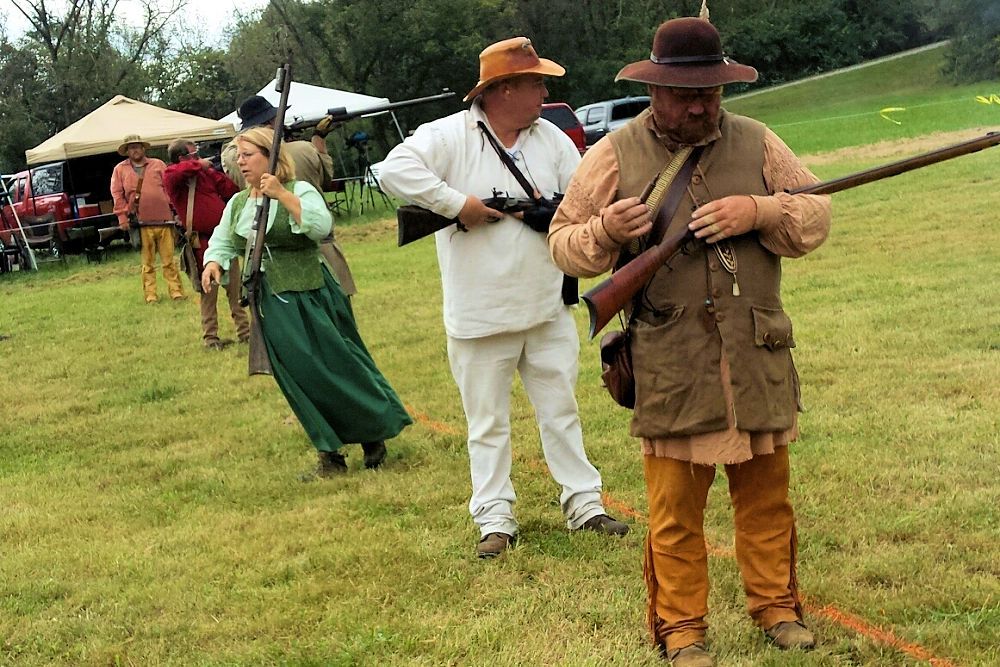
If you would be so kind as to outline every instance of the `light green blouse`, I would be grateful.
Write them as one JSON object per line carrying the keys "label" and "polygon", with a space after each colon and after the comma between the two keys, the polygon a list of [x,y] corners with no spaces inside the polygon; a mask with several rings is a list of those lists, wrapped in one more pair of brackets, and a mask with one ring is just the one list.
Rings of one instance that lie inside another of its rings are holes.
{"label": "light green blouse", "polygon": [[[252,224],[261,198],[250,197],[237,219],[233,220],[233,204],[237,197],[233,197],[226,205],[219,224],[213,231],[204,255],[204,263],[216,262],[226,271],[232,259],[238,257],[241,249],[236,248],[232,239],[233,233],[249,240],[253,233]],[[302,224],[300,225],[289,215],[289,223],[293,234],[303,234],[317,243],[329,234],[332,226],[332,220],[324,198],[312,185],[302,181],[293,181],[293,193],[300,198],[302,209]],[[267,231],[271,231],[279,204],[272,200],[268,213]]]}

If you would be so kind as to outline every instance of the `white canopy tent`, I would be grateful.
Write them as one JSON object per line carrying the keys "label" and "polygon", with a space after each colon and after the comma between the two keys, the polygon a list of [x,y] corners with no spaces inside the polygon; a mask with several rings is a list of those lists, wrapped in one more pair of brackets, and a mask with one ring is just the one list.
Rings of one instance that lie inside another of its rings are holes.
{"label": "white canopy tent", "polygon": [[139,134],[143,140],[155,146],[164,146],[180,136],[194,141],[221,140],[231,138],[236,132],[232,124],[183,113],[159,107],[118,95],[36,147],[26,151],[26,164],[31,165],[106,153],[115,152],[125,136],[129,134]]}
{"label": "white canopy tent", "polygon": [[[330,108],[344,107],[349,113],[390,103],[388,99],[292,81],[290,85],[285,122],[286,127],[303,121],[321,119]],[[274,106],[279,102],[280,94],[275,88],[275,82],[273,79],[256,94],[265,98]],[[233,111],[218,122],[233,124],[239,128],[241,124],[237,112]],[[389,112],[392,117],[402,140],[403,136],[393,113]]]}

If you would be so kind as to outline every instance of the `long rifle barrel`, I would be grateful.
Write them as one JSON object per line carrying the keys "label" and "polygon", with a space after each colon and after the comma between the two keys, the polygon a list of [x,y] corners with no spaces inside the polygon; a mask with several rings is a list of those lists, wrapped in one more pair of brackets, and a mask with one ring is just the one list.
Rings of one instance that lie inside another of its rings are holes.
{"label": "long rifle barrel", "polygon": [[[255,215],[254,226],[255,235],[249,271],[249,275],[252,279],[259,274],[261,266],[267,222],[271,200],[267,195],[263,195]],[[286,109],[291,77],[290,65],[286,63],[276,73],[276,88],[280,93],[274,126],[278,129],[282,126]],[[272,143],[268,164],[268,174],[274,174],[277,166],[282,138],[282,132],[275,132]]]}
{"label": "long rifle barrel", "polygon": [[[678,253],[684,251],[695,239],[686,229],[666,238],[657,245],[649,248],[595,287],[585,293],[581,298],[588,307],[590,318],[589,337],[593,337],[608,324],[615,314],[625,308],[637,293],[647,285],[655,273]],[[945,147],[906,159],[854,173],[835,179],[791,190],[789,194],[830,194],[894,176],[909,171],[995,146],[1000,144],[1000,132],[990,132],[978,138]]]}
{"label": "long rifle barrel", "polygon": [[297,130],[317,125],[325,116],[330,116],[334,122],[341,123],[358,118],[382,113],[454,97],[455,93],[446,89],[442,93],[413,99],[394,102],[351,111],[348,111],[346,107],[336,107],[328,109],[326,115],[318,118],[300,120],[290,125],[288,129]]}
{"label": "long rifle barrel", "polygon": [[[261,270],[271,199],[267,195],[263,195],[256,211],[253,226],[254,232],[252,250],[244,283],[247,304],[251,312],[251,327],[249,344],[248,367],[249,375],[264,374],[269,375],[273,372],[266,349],[266,345],[260,320]],[[274,126],[280,129],[283,125],[291,81],[291,66],[287,63],[277,70],[276,87],[280,94]],[[281,148],[282,132],[275,130],[268,162],[268,174],[275,174]]]}
{"label": "long rifle barrel", "polygon": [[992,131],[980,137],[901,160],[858,172],[810,186],[805,186],[789,191],[790,194],[831,194],[934,164],[995,146],[1000,144],[1000,132]]}

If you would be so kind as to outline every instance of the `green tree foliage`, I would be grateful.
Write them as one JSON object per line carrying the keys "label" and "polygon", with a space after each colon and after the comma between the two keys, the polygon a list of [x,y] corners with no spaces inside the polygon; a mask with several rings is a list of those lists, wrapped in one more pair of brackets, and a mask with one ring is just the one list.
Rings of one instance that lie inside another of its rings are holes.
{"label": "green tree foliage", "polygon": [[127,27],[116,13],[117,4],[106,0],[66,0],[63,13],[55,13],[41,0],[11,0],[10,5],[30,22],[31,30],[15,44],[3,39],[0,57],[0,79],[5,83],[0,104],[5,126],[11,118],[14,127],[0,129],[0,137],[4,137],[2,155],[4,169],[16,169],[24,164],[24,151],[79,119],[117,94],[143,99],[150,82],[150,70],[164,60],[166,41],[162,38],[166,25],[184,4],[184,0],[159,3],[142,1],[144,20],[140,28]]}
{"label": "green tree foliage", "polygon": [[16,171],[24,162],[24,150],[41,142],[48,136],[48,129],[38,122],[32,113],[33,104],[44,99],[44,89],[34,77],[40,66],[34,53],[26,49],[20,49],[9,42],[4,34],[0,31],[0,88],[4,93],[0,98],[0,172]]}
{"label": "green tree foliage", "polygon": [[228,65],[228,59],[225,52],[210,47],[195,46],[183,48],[164,65],[160,74],[161,78],[160,91],[157,97],[157,104],[177,111],[210,118],[220,118],[231,112],[240,90]]}
{"label": "green tree foliage", "polygon": [[717,3],[711,17],[722,33],[727,52],[741,62],[754,65],[760,73],[759,86],[771,85],[838,68],[925,44],[934,40],[935,34],[926,27],[926,0],[886,0],[876,3],[847,0],[814,0],[806,4],[795,0],[774,0],[762,3],[735,0],[729,3]]}
{"label": "green tree foliage", "polygon": [[1000,78],[1000,5],[994,0],[949,0],[942,3],[939,9],[944,29],[951,37],[951,46],[945,73],[958,83]]}
{"label": "green tree foliage", "polygon": [[[531,38],[542,55],[567,66],[567,77],[550,80],[550,98],[577,106],[601,99],[645,92],[639,84],[613,81],[622,65],[647,57],[655,29],[664,19],[698,15],[702,0],[382,0],[271,0],[263,10],[237,16],[225,51],[190,43],[189,31],[177,36],[178,11],[189,0],[134,0],[146,8],[143,27],[129,29],[118,18],[114,0],[64,0],[62,14],[53,13],[41,0],[12,0],[7,4],[31,20],[32,30],[15,43],[0,35],[0,81],[6,94],[1,98],[0,159],[7,170],[21,163],[24,150],[63,128],[119,93],[190,113],[217,118],[223,116],[272,78],[279,63],[292,61],[295,80],[400,100],[430,95],[446,87],[458,93],[453,100],[411,108],[397,114],[405,129],[463,107],[459,99],[478,79],[478,53],[486,44],[517,34]],[[995,0],[821,0],[712,0],[708,6],[729,55],[760,70],[759,86],[783,82],[918,46],[945,36],[954,38],[949,73],[958,80],[1000,76],[1000,7]],[[395,129],[382,119],[354,124],[382,139],[382,149],[394,142]]]}
{"label": "green tree foliage", "polygon": [[[697,14],[699,2],[664,3],[653,0],[636,0],[626,3],[603,0],[550,0],[544,3],[521,0],[517,3],[520,20],[518,32],[533,39],[542,54],[567,66],[566,78],[550,81],[550,99],[566,101],[575,107],[600,99],[646,93],[641,85],[629,82],[614,82],[615,75],[625,64],[648,57],[653,36],[658,25],[671,17]],[[662,14],[665,4],[674,10],[667,15]]]}

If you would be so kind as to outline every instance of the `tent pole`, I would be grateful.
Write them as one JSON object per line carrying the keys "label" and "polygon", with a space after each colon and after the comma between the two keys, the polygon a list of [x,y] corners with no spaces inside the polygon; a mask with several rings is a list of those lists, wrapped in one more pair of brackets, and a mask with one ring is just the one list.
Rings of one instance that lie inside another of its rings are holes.
{"label": "tent pole", "polygon": [[405,138],[397,119],[394,111],[390,111],[390,114],[394,123],[400,138],[400,141],[405,141]]}
{"label": "tent pole", "polygon": [[14,207],[14,202],[8,190],[4,189],[3,193],[16,222],[22,238],[29,255],[32,270],[37,272],[38,268],[37,261],[33,250],[29,242],[18,214]]}

